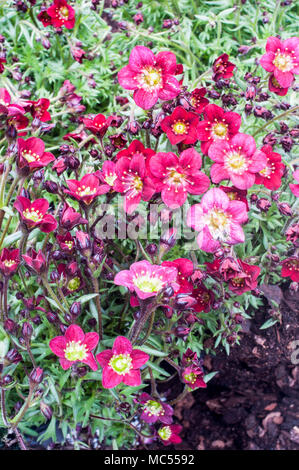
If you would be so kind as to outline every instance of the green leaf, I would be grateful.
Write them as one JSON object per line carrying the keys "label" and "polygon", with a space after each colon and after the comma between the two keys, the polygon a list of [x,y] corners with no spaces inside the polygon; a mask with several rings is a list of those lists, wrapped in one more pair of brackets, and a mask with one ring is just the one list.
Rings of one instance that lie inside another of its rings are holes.
{"label": "green leaf", "polygon": [[266,329],[272,326],[278,322],[278,320],[273,318],[268,319],[265,323],[264,321],[263,325],[259,328],[262,330],[262,329]]}

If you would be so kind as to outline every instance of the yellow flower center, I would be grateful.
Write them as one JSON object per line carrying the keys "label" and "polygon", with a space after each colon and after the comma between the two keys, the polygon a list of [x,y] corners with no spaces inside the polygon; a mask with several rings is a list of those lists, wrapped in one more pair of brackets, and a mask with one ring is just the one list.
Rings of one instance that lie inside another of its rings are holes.
{"label": "yellow flower center", "polygon": [[144,408],[145,410],[149,416],[155,415],[153,416],[158,416],[164,413],[162,405],[158,402],[153,400],[149,400],[145,403]]}
{"label": "yellow flower center", "polygon": [[143,77],[146,84],[152,87],[152,86],[156,86],[160,84],[161,82],[161,73],[158,69],[152,68],[148,68],[143,71]]}
{"label": "yellow flower center", "polygon": [[15,260],[4,260],[4,262],[3,262],[6,267],[10,267],[14,265],[16,263]]}
{"label": "yellow flower center", "polygon": [[134,178],[134,184],[133,182],[134,187],[138,192],[142,190],[143,186],[143,183],[141,178],[137,175]]}
{"label": "yellow flower center", "polygon": [[69,16],[69,11],[67,7],[65,6],[64,6],[60,8],[59,13],[62,18],[67,19]]}
{"label": "yellow flower center", "polygon": [[196,373],[195,375],[192,371],[191,373],[187,374],[184,375],[185,380],[190,383],[193,384],[196,382]]}
{"label": "yellow flower center", "polygon": [[223,210],[216,208],[209,212],[206,216],[206,222],[208,226],[210,232],[213,238],[216,239],[225,240],[229,234],[229,228],[230,224],[228,216]]}
{"label": "yellow flower center", "polygon": [[24,218],[28,219],[36,223],[42,220],[43,216],[38,210],[30,209],[27,208],[23,213]]}
{"label": "yellow flower center", "polygon": [[185,120],[180,120],[182,121],[175,121],[175,122],[172,126],[172,128],[173,132],[177,135],[181,135],[186,134],[188,133],[189,125],[189,123],[186,123]]}
{"label": "yellow flower center", "polygon": [[97,188],[92,189],[89,187],[84,186],[86,185],[82,185],[82,187],[79,187],[76,192],[79,197],[91,196],[95,194],[97,190],[95,189]]}
{"label": "yellow flower center", "polygon": [[22,157],[28,161],[29,163],[33,162],[38,161],[40,160],[40,156],[38,154],[30,152],[32,151],[30,150],[25,150],[23,151],[22,152]]}
{"label": "yellow flower center", "polygon": [[212,133],[214,138],[222,139],[226,138],[228,125],[220,122],[215,122],[217,123],[212,126]]}
{"label": "yellow flower center", "polygon": [[134,285],[143,292],[148,293],[157,292],[161,290],[164,284],[162,280],[158,277],[152,277],[148,274],[144,274],[144,275],[134,278],[133,281]]}
{"label": "yellow flower center", "polygon": [[109,174],[104,177],[105,181],[108,185],[113,186],[114,183],[117,177],[117,175],[112,173]]}
{"label": "yellow flower center", "polygon": [[70,240],[71,241],[66,241],[64,242],[65,244],[68,248],[70,250],[73,248],[74,242]]}
{"label": "yellow flower center", "polygon": [[169,426],[165,426],[160,429],[159,429],[158,433],[162,440],[166,440],[166,441],[170,439],[172,433],[170,428]]}
{"label": "yellow flower center", "polygon": [[69,281],[67,286],[69,290],[73,291],[77,290],[80,286],[80,278],[78,277],[76,277],[74,278]]}
{"label": "yellow flower center", "polygon": [[133,368],[132,363],[132,359],[130,355],[128,354],[121,354],[117,355],[113,355],[109,362],[109,366],[119,375],[124,375],[126,374]]}
{"label": "yellow flower center", "polygon": [[245,157],[242,153],[235,151],[231,151],[226,154],[225,163],[225,167],[230,171],[237,174],[242,174],[247,170],[248,166],[248,164]]}
{"label": "yellow flower center", "polygon": [[291,56],[288,54],[279,52],[275,55],[274,64],[280,71],[285,72],[292,70],[293,66],[293,60]]}
{"label": "yellow flower center", "polygon": [[85,344],[81,344],[81,341],[76,342],[74,341],[70,341],[72,342],[68,342],[66,347],[64,351],[65,355],[65,358],[70,361],[81,361],[85,359],[86,359],[88,352],[87,353],[87,348]]}

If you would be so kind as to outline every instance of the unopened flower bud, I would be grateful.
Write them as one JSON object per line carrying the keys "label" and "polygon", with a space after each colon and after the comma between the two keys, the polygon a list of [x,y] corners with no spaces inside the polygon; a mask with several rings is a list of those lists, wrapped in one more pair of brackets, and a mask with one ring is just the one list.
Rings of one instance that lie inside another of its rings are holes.
{"label": "unopened flower bud", "polygon": [[30,382],[31,382],[35,384],[39,384],[42,382],[44,374],[43,369],[39,367],[33,369],[30,374],[29,377]]}
{"label": "unopened flower bud", "polygon": [[70,314],[74,317],[78,317],[81,313],[81,303],[79,302],[73,302],[70,308]]}
{"label": "unopened flower bud", "polygon": [[278,203],[277,206],[279,210],[279,211],[282,215],[291,216],[292,216],[292,212],[291,208],[289,204],[285,202],[281,203]]}
{"label": "unopened flower bud", "polygon": [[40,403],[40,410],[44,417],[48,420],[50,420],[52,418],[53,412],[51,407],[42,401]]}
{"label": "unopened flower bud", "polygon": [[25,340],[30,340],[31,337],[33,332],[33,328],[31,324],[28,322],[24,322],[22,326],[22,336],[23,336]]}

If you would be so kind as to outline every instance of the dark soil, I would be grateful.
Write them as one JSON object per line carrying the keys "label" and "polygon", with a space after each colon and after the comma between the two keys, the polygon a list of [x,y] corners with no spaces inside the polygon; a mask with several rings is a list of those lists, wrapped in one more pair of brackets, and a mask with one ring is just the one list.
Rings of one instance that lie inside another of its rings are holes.
{"label": "dark soil", "polygon": [[[293,345],[294,340],[299,340],[298,311],[298,293],[291,295],[287,290],[281,297],[281,305],[282,321],[265,330],[260,330],[260,326],[269,318],[267,307],[257,312],[253,320],[244,324],[240,346],[233,346],[229,358],[224,351],[215,357],[206,357],[204,363],[206,371],[220,371],[209,383],[207,389],[199,389],[176,405],[175,414],[185,429],[182,433],[183,441],[176,449],[201,450],[225,449],[232,450],[294,450],[299,448],[299,344]],[[169,389],[169,398],[172,398],[174,384]],[[161,448],[155,444],[152,448]],[[298,353],[293,353],[297,349]]]}

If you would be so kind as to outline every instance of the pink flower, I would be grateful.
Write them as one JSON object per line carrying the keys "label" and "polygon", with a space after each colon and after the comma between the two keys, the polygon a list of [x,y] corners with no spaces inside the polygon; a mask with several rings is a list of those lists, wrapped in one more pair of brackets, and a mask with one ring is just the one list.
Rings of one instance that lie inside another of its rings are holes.
{"label": "pink flower", "polygon": [[280,154],[273,152],[272,145],[264,145],[260,150],[267,156],[266,166],[256,174],[255,184],[262,184],[268,189],[273,190],[277,190],[281,185],[281,179],[284,173],[285,165],[282,163]]}
{"label": "pink flower", "polygon": [[135,46],[131,52],[129,59],[129,64],[121,69],[118,74],[118,79],[121,86],[126,89],[135,91],[133,97],[138,106],[144,109],[149,109],[154,106],[158,99],[166,100],[170,100],[174,98],[180,93],[181,89],[179,82],[175,77],[177,64],[175,55],[170,51],[160,52],[155,56],[151,50],[143,46]]}
{"label": "pink flower", "polygon": [[109,192],[109,191],[114,189],[114,184],[117,178],[116,168],[116,164],[114,162],[106,160],[103,164],[102,166],[102,170],[99,170],[95,172],[95,174],[99,179],[102,184],[101,187],[102,185],[103,191],[105,187],[105,192]]}
{"label": "pink flower", "polygon": [[213,142],[218,141],[228,140],[238,133],[241,123],[241,116],[237,113],[229,111],[225,112],[221,107],[214,104],[208,104],[203,111],[204,120],[199,122],[197,128],[198,138],[201,142],[201,149],[203,153],[207,155],[210,146]]}
{"label": "pink flower", "polygon": [[149,297],[156,296],[162,289],[168,285],[172,286],[174,290],[178,290],[179,286],[176,281],[177,277],[177,269],[174,267],[165,267],[157,265],[153,265],[147,261],[141,261],[134,263],[130,266],[130,270],[124,270],[117,273],[114,279],[114,283],[117,285],[121,285],[127,287],[132,293],[134,290],[140,299],[145,299]]}
{"label": "pink flower", "polygon": [[249,189],[255,182],[255,173],[264,169],[267,164],[267,159],[266,154],[256,149],[255,139],[252,136],[240,133],[232,137],[231,141],[218,141],[213,143],[210,147],[208,153],[209,157],[216,163],[211,167],[211,178],[214,183],[218,183],[223,180],[230,179],[233,185],[240,189]]}
{"label": "pink flower", "polygon": [[105,350],[98,354],[97,354],[96,358],[103,370],[102,375],[102,386],[108,389],[113,388],[122,382],[126,385],[131,386],[139,386],[141,383],[141,378],[140,369],[149,359],[149,355],[138,349],[133,349],[131,342],[125,337],[119,336],[115,339],[112,350]]}
{"label": "pink flower", "polygon": [[[299,184],[296,184],[291,183],[289,186],[293,194],[297,197],[299,197]],[[296,170],[293,174],[293,178],[299,183],[299,170]]]}
{"label": "pink flower", "polygon": [[20,261],[19,254],[20,254],[19,249],[14,249],[10,250],[6,248],[2,248],[4,249],[1,251],[0,260],[0,272],[5,276],[9,276],[13,274],[17,269],[19,265]]}
{"label": "pink flower", "polygon": [[274,74],[274,76],[281,88],[286,88],[291,86],[294,79],[294,74],[299,74],[299,38],[295,37],[289,38],[285,40],[281,40],[276,37],[269,37],[266,46],[266,54],[263,55],[260,60],[260,64],[265,70]]}
{"label": "pink flower", "polygon": [[182,442],[182,440],[178,434],[180,433],[182,429],[183,429],[181,425],[169,425],[161,427],[158,431],[158,435],[164,445],[178,444]]}
{"label": "pink flower", "polygon": [[64,336],[58,336],[50,340],[49,347],[55,355],[59,357],[60,364],[64,370],[69,369],[74,363],[81,362],[90,366],[92,370],[97,371],[98,366],[91,351],[96,348],[99,340],[99,335],[95,332],[85,333],[78,325],[72,324],[67,329]]}
{"label": "pink flower", "polygon": [[156,187],[156,191],[161,191],[162,200],[169,208],[174,209],[183,205],[187,198],[188,193],[197,195],[205,192],[209,187],[210,183],[209,179],[204,173],[199,170],[201,166],[201,157],[192,147],[182,152],[178,158],[173,152],[163,153],[158,153],[151,158],[149,162],[149,167]]}
{"label": "pink flower", "polygon": [[18,211],[20,215],[22,224],[29,230],[38,227],[41,231],[45,233],[49,233],[53,231],[57,228],[57,223],[55,219],[52,215],[46,213],[49,208],[49,203],[45,198],[37,199],[31,203],[31,201],[27,198],[22,196],[18,196],[14,204],[14,206]]}
{"label": "pink flower", "polygon": [[128,214],[132,214],[134,212],[141,200],[149,201],[156,191],[155,187],[151,179],[147,174],[145,159],[142,155],[136,155],[131,159],[124,157],[121,158],[117,161],[115,170],[118,178],[114,181],[114,189],[125,196],[124,203],[124,209]]}
{"label": "pink flower", "polygon": [[198,231],[199,233],[197,240],[199,248],[207,252],[215,252],[224,243],[231,245],[245,242],[245,236],[240,224],[247,222],[247,216],[246,205],[240,201],[231,201],[222,189],[212,188],[203,196],[200,204],[196,204],[189,209],[187,216],[187,225]]}
{"label": "pink flower", "polygon": [[38,253],[33,249],[32,248],[25,254],[27,255],[22,255],[23,258],[26,264],[31,268],[37,273],[39,274],[45,271],[46,265],[46,259],[44,253],[40,250],[39,249]]}
{"label": "pink flower", "polygon": [[80,181],[72,179],[66,181],[69,189],[65,189],[64,192],[69,195],[87,205],[91,204],[98,196],[107,192],[105,186],[100,184],[99,180],[95,174],[87,174],[82,177]]}

